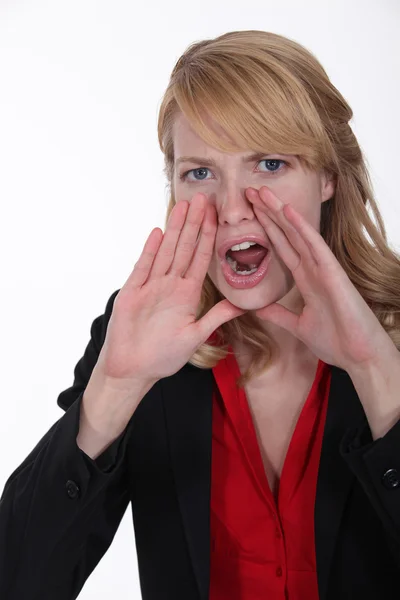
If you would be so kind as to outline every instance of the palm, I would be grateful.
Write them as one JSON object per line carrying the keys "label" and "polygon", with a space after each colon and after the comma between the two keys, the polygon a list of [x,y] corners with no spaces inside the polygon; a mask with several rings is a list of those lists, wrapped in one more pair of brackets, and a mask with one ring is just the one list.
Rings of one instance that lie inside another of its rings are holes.
{"label": "palm", "polygon": [[255,206],[255,211],[280,256],[291,271],[297,286],[304,300],[304,308],[300,315],[295,314],[276,302],[255,312],[259,317],[270,321],[292,333],[305,343],[315,355],[325,362],[346,370],[370,361],[388,341],[388,337],[375,315],[364,300],[320,234],[291,206],[283,210],[284,206],[268,188],[261,188],[260,192],[250,191],[249,198]]}
{"label": "palm", "polygon": [[[197,322],[196,313],[204,280],[213,250],[216,228],[215,213],[204,205],[204,199],[200,198],[189,206],[190,220],[186,219],[188,206],[182,203],[174,208],[164,236],[160,237],[159,230],[153,230],[148,239],[141,256],[128,280],[116,297],[101,357],[103,369],[110,378],[127,380],[137,378],[139,372],[142,378],[154,381],[177,372],[190,358],[199,346],[224,322],[246,312],[225,300],[220,302]],[[198,244],[196,240],[201,224],[202,226]]]}

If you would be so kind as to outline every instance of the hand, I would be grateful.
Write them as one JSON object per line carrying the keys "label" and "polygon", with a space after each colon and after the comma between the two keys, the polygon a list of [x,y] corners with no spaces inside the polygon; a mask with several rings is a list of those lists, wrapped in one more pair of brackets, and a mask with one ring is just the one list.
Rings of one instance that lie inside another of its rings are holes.
{"label": "hand", "polygon": [[213,254],[217,225],[215,208],[207,203],[204,194],[196,194],[190,202],[180,201],[173,207],[164,235],[159,228],[153,229],[131,274],[115,299],[105,339],[98,361],[97,369],[113,386],[127,390],[137,388],[138,382],[153,382],[173,374],[185,365],[200,345],[205,342],[221,324],[246,312],[224,299],[211,308],[198,322],[196,316],[203,283]]}
{"label": "hand", "polygon": [[352,283],[344,270],[318,231],[290,204],[284,204],[266,185],[259,190],[247,188],[247,197],[253,205],[255,213],[280,257],[291,271],[298,289],[304,300],[305,304],[301,315],[295,314],[278,303],[274,303],[256,311],[256,315],[285,329],[301,340],[319,358],[325,362],[348,371],[375,360],[381,349],[388,346],[392,341],[372,311]]}

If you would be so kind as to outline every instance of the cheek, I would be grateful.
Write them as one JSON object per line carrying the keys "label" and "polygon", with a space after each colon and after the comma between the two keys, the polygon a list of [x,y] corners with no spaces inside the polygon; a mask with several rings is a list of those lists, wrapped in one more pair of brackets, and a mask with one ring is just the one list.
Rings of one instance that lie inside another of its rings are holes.
{"label": "cheek", "polygon": [[207,272],[208,275],[214,284],[218,287],[217,284],[217,272],[219,264],[219,258],[217,255],[216,257],[215,248],[214,246],[214,252],[209,264]]}
{"label": "cheek", "polygon": [[175,177],[172,184],[171,189],[173,195],[175,200],[175,203],[177,203],[184,200],[188,200],[188,195],[186,191],[182,185],[182,182],[180,182],[179,178]]}
{"label": "cheek", "polygon": [[316,189],[312,186],[309,185],[305,186],[300,184],[295,186],[288,186],[279,193],[279,197],[282,202],[291,204],[315,229],[319,231],[321,204],[321,199]]}
{"label": "cheek", "polygon": [[190,184],[186,184],[178,179],[174,178],[171,190],[174,196],[176,203],[184,200],[190,203],[195,194],[200,193],[204,194],[206,198],[208,203],[216,204],[216,200],[217,196],[215,187],[211,187],[211,182],[207,182],[207,185],[201,185],[201,181],[197,186],[195,183]]}

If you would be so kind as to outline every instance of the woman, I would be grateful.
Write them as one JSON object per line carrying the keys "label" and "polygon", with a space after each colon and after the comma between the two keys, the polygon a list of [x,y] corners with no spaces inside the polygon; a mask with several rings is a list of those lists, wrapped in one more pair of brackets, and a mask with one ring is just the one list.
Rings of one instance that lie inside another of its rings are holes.
{"label": "woman", "polygon": [[111,543],[130,500],[132,504],[142,597],[148,599],[212,600],[397,598],[400,568],[400,260],[388,243],[359,145],[349,125],[351,109],[313,55],[296,42],[269,32],[239,31],[192,45],[176,63],[159,112],[159,137],[171,191],[165,233],[155,227],[125,285],[110,296],[104,314],[93,320],[90,342],[75,369],[74,385],[60,394],[57,403],[66,411],[7,480],[0,504],[1,599],[74,599]]}

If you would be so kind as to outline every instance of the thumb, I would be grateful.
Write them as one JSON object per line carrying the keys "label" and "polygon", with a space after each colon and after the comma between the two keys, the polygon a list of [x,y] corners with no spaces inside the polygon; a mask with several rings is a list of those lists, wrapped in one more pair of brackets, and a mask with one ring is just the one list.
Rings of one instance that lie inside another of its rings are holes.
{"label": "thumb", "polygon": [[262,320],[266,320],[286,330],[294,335],[297,328],[299,318],[298,315],[290,311],[278,303],[274,303],[262,309],[256,310],[255,314]]}
{"label": "thumb", "polygon": [[214,331],[224,323],[249,311],[234,306],[228,299],[224,299],[211,308],[197,323],[200,335],[205,340],[209,338]]}

